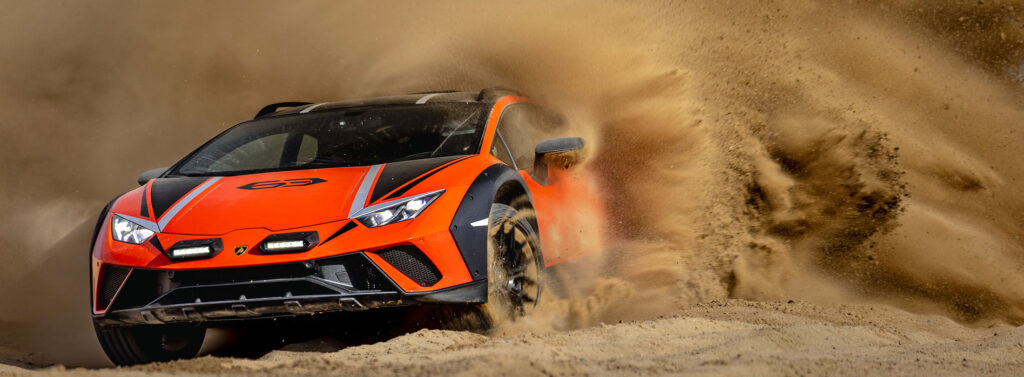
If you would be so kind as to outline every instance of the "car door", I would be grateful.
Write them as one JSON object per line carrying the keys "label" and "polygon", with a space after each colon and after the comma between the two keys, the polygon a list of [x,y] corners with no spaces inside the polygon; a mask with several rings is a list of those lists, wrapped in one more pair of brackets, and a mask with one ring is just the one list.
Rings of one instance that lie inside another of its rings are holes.
{"label": "car door", "polygon": [[594,182],[584,167],[577,166],[566,169],[562,164],[547,164],[543,161],[537,161],[535,150],[537,144],[548,138],[574,136],[568,134],[568,128],[563,117],[530,103],[516,103],[505,108],[500,117],[495,135],[495,142],[491,149],[492,154],[515,167],[523,177],[532,195],[546,265],[554,265],[583,256],[601,249],[603,241],[603,208]]}

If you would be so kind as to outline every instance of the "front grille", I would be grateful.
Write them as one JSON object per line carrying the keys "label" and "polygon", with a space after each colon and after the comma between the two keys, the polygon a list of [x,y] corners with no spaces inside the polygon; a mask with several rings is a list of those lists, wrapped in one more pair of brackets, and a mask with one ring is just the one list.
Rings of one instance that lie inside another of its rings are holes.
{"label": "front grille", "polygon": [[[334,292],[306,282],[282,282],[286,280],[322,279],[341,286],[342,290],[360,292],[392,292],[398,290],[362,252],[310,261],[261,266],[198,270],[182,270],[176,271],[141,269],[137,268],[133,270],[123,288],[111,304],[107,298],[111,310],[116,310],[143,307],[152,304],[166,305],[198,300],[204,302],[237,299],[244,294],[248,299],[275,297],[321,295]],[[237,287],[218,287],[230,284]],[[118,291],[115,285],[113,292]]]}
{"label": "front grille", "polygon": [[320,267],[320,277],[350,286],[357,290],[368,291],[378,291],[395,290],[396,288],[364,254],[359,253],[323,259],[316,261]]}
{"label": "front grille", "polygon": [[313,274],[314,270],[313,263],[301,263],[294,263],[249,267],[245,267],[199,270],[190,270],[172,271],[169,276],[172,282],[185,286],[233,283],[275,279],[301,278]]}
{"label": "front grille", "polygon": [[441,274],[434,264],[416,247],[409,245],[405,245],[381,250],[376,252],[380,257],[421,286],[428,287],[437,283],[441,278]]}
{"label": "front grille", "polygon": [[101,278],[97,300],[98,308],[107,308],[129,274],[131,268],[116,266],[108,266],[103,269],[103,273]]}
{"label": "front grille", "polygon": [[156,304],[163,305],[172,305],[192,303],[261,299],[272,299],[337,294],[332,290],[311,282],[303,281],[268,281],[266,282],[255,282],[248,284],[213,286],[180,287],[159,299]]}

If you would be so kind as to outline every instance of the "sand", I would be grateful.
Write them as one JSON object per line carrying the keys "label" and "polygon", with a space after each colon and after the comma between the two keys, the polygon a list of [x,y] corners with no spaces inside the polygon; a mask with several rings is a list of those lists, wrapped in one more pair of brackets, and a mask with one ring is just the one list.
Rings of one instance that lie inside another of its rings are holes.
{"label": "sand", "polygon": [[0,370],[0,375],[23,376],[69,375],[100,376],[218,375],[223,376],[364,375],[540,376],[561,375],[650,375],[783,376],[808,375],[853,376],[876,375],[934,376],[955,375],[1018,375],[1024,364],[1024,329],[1002,325],[969,329],[941,316],[917,315],[881,306],[846,305],[822,306],[801,302],[756,302],[732,300],[703,303],[671,316],[647,320],[601,325],[573,331],[487,336],[462,331],[422,330],[378,343],[342,348],[334,347],[332,339],[318,339],[286,346],[255,359],[226,358],[207,356],[192,360],[116,369],[66,369],[62,366],[31,371],[8,367]]}
{"label": "sand", "polygon": [[566,272],[566,296],[546,301],[536,315],[487,335],[427,330],[377,344],[338,349],[300,342],[315,354],[278,350],[257,358],[211,358],[97,373],[282,373],[319,370],[409,374],[462,370],[491,374],[549,369],[552,374],[981,374],[1012,374],[1022,351],[1019,329],[1024,322],[1024,176],[1019,156],[1024,146],[1024,5],[1019,1],[724,1],[708,2],[517,2],[505,4],[448,2],[375,4],[305,1],[284,7],[274,1],[133,3],[45,1],[9,4],[0,15],[0,130],[7,147],[0,149],[0,256],[0,373],[60,365],[72,368],[107,366],[88,321],[85,253],[95,215],[111,197],[134,187],[138,172],[169,164],[229,125],[251,117],[262,104],[288,100],[320,101],[432,90],[511,86],[567,116],[575,133],[588,139],[588,168],[607,205],[604,246]]}

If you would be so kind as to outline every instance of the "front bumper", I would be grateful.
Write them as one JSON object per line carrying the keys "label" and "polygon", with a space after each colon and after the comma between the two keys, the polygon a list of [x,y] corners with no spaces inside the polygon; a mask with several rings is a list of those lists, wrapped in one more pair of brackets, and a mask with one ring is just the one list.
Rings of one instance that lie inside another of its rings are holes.
{"label": "front bumper", "polygon": [[426,292],[404,292],[362,252],[302,262],[254,267],[175,271],[134,268],[119,273],[125,277],[105,312],[92,316],[100,326],[176,323],[174,322],[210,322],[311,314],[428,304],[477,304],[487,302],[487,281],[483,280]]}

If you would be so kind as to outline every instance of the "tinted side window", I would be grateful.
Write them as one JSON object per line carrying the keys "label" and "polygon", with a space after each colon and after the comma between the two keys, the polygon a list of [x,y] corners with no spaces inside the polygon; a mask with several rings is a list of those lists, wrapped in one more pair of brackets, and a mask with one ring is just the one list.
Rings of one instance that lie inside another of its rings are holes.
{"label": "tinted side window", "polygon": [[499,121],[498,129],[508,146],[519,169],[532,172],[534,166],[535,152],[536,145],[545,139],[558,136],[564,125],[564,121],[562,117],[552,112],[543,109],[531,104],[514,104],[504,110]]}
{"label": "tinted side window", "polygon": [[500,133],[496,132],[491,144],[490,153],[497,158],[503,162],[510,166],[514,166],[512,157],[509,154],[505,144],[502,140],[498,135]]}
{"label": "tinted side window", "polygon": [[318,153],[318,141],[314,137],[307,135],[303,135],[302,141],[296,159],[296,166],[300,166],[310,162],[314,161]]}

